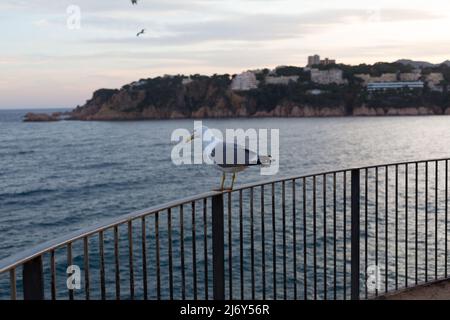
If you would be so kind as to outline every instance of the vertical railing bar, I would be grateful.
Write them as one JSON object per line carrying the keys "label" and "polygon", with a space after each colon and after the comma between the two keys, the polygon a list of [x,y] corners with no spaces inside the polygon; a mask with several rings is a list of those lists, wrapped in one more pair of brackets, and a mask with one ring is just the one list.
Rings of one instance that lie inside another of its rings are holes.
{"label": "vertical railing bar", "polygon": [[204,273],[205,293],[205,300],[209,300],[209,295],[208,291],[209,287],[208,278],[208,236],[207,209],[207,198],[203,198],[203,214],[204,234],[204,239],[203,237],[204,243]]}
{"label": "vertical railing bar", "polygon": [[418,179],[418,164],[416,161],[415,166],[415,283],[417,286],[418,282],[418,184],[419,186]]}
{"label": "vertical railing bar", "polygon": [[284,300],[288,299],[287,298],[287,272],[286,251],[286,197],[285,192],[286,194],[285,185],[285,181],[283,181],[282,184],[282,218],[283,240],[283,282],[284,296]]}
{"label": "vertical railing bar", "polygon": [[99,244],[100,264],[100,272],[101,292],[101,299],[104,300],[106,299],[106,295],[105,276],[105,269],[104,250],[104,232],[100,230],[99,235]]}
{"label": "vertical railing bar", "polygon": [[277,298],[277,292],[276,273],[276,269],[277,271],[276,264],[276,226],[275,199],[275,186],[273,182],[271,185],[271,194],[272,216],[272,243],[273,245],[272,250],[272,254],[273,286],[273,297],[275,301]]}
{"label": "vertical railing bar", "polygon": [[264,185],[262,185],[261,188],[261,232],[262,252],[262,288],[263,300],[267,299],[266,298],[266,285],[265,264],[265,226],[264,211],[265,213]]}
{"label": "vertical railing bar", "polygon": [[129,272],[130,292],[130,296],[131,300],[134,300],[134,275],[133,254],[133,249],[132,222],[130,219],[128,222],[128,234],[129,254]]}
{"label": "vertical railing bar", "polygon": [[[364,253],[365,265],[364,263],[365,271],[365,275],[367,280],[368,257],[368,173],[369,171],[367,167],[365,170],[365,184],[364,195],[365,201],[364,205],[365,221],[365,228],[364,226],[365,234],[365,240],[364,244],[365,246]],[[365,284],[365,294],[366,300],[368,297],[368,290],[367,281]]]}
{"label": "vertical railing bar", "polygon": [[213,300],[225,300],[225,265],[224,230],[224,197],[222,193],[212,197],[212,250],[213,268],[212,272],[213,276]]}
{"label": "vertical railing bar", "polygon": [[88,237],[84,237],[83,240],[84,265],[85,273],[84,271],[85,277],[85,296],[86,300],[90,300],[90,290],[89,261],[89,241]]}
{"label": "vertical railing bar", "polygon": [[52,300],[56,300],[57,289],[56,288],[56,265],[55,252],[53,249],[50,253],[50,259],[51,277],[51,298]]}
{"label": "vertical railing bar", "polygon": [[[67,265],[69,266],[73,265],[72,250],[72,244],[70,241],[67,245]],[[74,300],[74,290],[69,288],[68,292],[69,294],[69,300]]]}
{"label": "vertical railing bar", "polygon": [[388,231],[389,217],[389,209],[388,205],[389,193],[389,167],[385,165],[385,240],[385,292],[387,293],[389,289],[389,265],[388,261],[389,245],[389,235]]}
{"label": "vertical railing bar", "polygon": [[408,255],[408,229],[409,231],[408,225],[409,221],[408,217],[409,209],[408,211],[409,202],[408,189],[409,167],[407,163],[405,166],[405,286],[407,289],[409,283],[408,278],[408,266],[409,268],[408,260],[409,262]]}
{"label": "vertical railing bar", "polygon": [[351,171],[351,296],[352,300],[360,300],[360,169],[356,169]]}
{"label": "vertical railing bar", "polygon": [[446,160],[445,163],[445,267],[445,277],[448,278],[448,160]]}
{"label": "vertical railing bar", "polygon": [[343,290],[344,300],[347,300],[347,226],[346,228],[347,222],[347,173],[345,170],[343,173],[343,282],[344,280],[343,286]]}
{"label": "vertical railing bar", "polygon": [[119,250],[119,236],[118,225],[114,226],[114,246],[115,266],[115,282],[116,300],[120,300],[120,295],[121,297],[120,290],[121,289],[120,282],[120,263],[119,259],[120,255]]}
{"label": "vertical railing bar", "polygon": [[243,237],[243,192],[241,189],[239,192],[239,231],[240,253],[240,284],[241,300],[244,300],[244,264]]}
{"label": "vertical railing bar", "polygon": [[197,260],[196,241],[197,243],[196,234],[196,207],[195,202],[194,200],[191,204],[192,218],[192,252],[193,274],[193,286],[194,300],[197,300],[198,296],[197,281]]}
{"label": "vertical railing bar", "polygon": [[395,289],[398,290],[398,247],[399,235],[398,228],[399,224],[398,217],[398,171],[398,165],[396,165],[395,168]]}
{"label": "vertical railing bar", "polygon": [[327,246],[327,212],[326,208],[327,204],[326,199],[327,177],[325,173],[323,176],[323,188],[322,193],[323,199],[323,252],[324,258],[323,265],[324,281],[323,286],[324,284],[324,300],[327,300]]}
{"label": "vertical railing bar", "polygon": [[[22,276],[23,300],[45,300],[44,276],[43,265],[43,255],[41,254],[30,260],[26,262],[22,265]],[[71,258],[71,254],[69,251],[70,255],[68,253],[68,258]],[[71,259],[68,259],[70,262],[71,264]]]}
{"label": "vertical railing bar", "polygon": [[[379,177],[379,167],[376,167],[375,170],[375,262],[376,268],[379,268],[378,262],[379,262],[378,246],[379,244],[379,224],[378,226],[379,218],[379,189],[379,185],[378,181]],[[375,295],[378,296],[378,284],[375,289]]]}
{"label": "vertical railing bar", "polygon": [[161,300],[161,278],[160,257],[160,250],[159,229],[159,212],[155,212],[155,234],[156,264],[156,284],[157,300]]}
{"label": "vertical railing bar", "polygon": [[254,190],[253,186],[250,190],[250,220],[251,228],[250,232],[251,242],[251,275],[252,299],[255,300],[255,268],[254,247]]}
{"label": "vertical railing bar", "polygon": [[303,206],[303,269],[304,273],[303,277],[304,287],[304,300],[308,300],[307,283],[307,240],[306,209],[306,178],[303,178],[302,184],[303,200],[302,204]]}
{"label": "vertical railing bar", "polygon": [[336,179],[336,173],[333,173],[333,257],[334,263],[333,267],[334,289],[334,300],[337,300],[337,200]]}
{"label": "vertical railing bar", "polygon": [[148,300],[147,270],[147,258],[146,237],[146,218],[144,215],[141,220],[141,227],[142,245],[141,243],[142,251],[142,264],[143,280],[142,278],[143,284],[143,290],[144,300]]}
{"label": "vertical railing bar", "polygon": [[233,300],[233,273],[232,252],[232,203],[231,199],[232,195],[231,191],[229,194],[228,192],[228,266],[229,276],[228,280],[229,284],[229,300]]}
{"label": "vertical railing bar", "polygon": [[168,249],[169,269],[169,294],[170,300],[174,300],[173,285],[173,266],[172,245],[172,210],[170,207],[167,211],[167,218],[168,238]]}
{"label": "vertical railing bar", "polygon": [[186,289],[185,272],[185,268],[184,237],[184,207],[182,203],[179,208],[180,212],[180,216],[179,220],[180,226],[180,247],[181,279],[181,294],[182,300],[186,300]]}
{"label": "vertical railing bar", "polygon": [[[16,275],[16,269],[14,268],[10,270],[10,299],[12,300],[16,300],[17,298],[17,294]],[[53,290],[52,293],[52,298],[54,301],[54,299]],[[53,250],[52,252],[54,252]]]}
{"label": "vertical railing bar", "polygon": [[428,162],[426,162],[425,165],[425,234],[424,232],[425,238],[425,282],[428,282]]}
{"label": "vertical railing bar", "polygon": [[297,250],[296,243],[297,239],[296,236],[297,232],[296,223],[296,179],[292,180],[292,212],[293,234],[293,262],[294,284],[294,300],[297,300]]}
{"label": "vertical railing bar", "polygon": [[314,242],[313,249],[313,266],[314,272],[313,276],[314,280],[314,300],[317,300],[317,234],[316,225],[317,219],[316,214],[317,216],[316,189],[316,176],[313,176],[313,244]]}
{"label": "vertical railing bar", "polygon": [[437,160],[435,163],[435,218],[434,216],[435,224],[435,275],[435,280],[439,279],[438,278],[438,188],[439,184],[438,186],[439,173],[438,175],[439,169],[439,163]]}
{"label": "vertical railing bar", "polygon": [[[251,250],[252,279],[252,299],[255,300],[255,248],[254,237],[255,239],[254,230],[254,219],[253,215],[254,211],[253,195],[254,190],[252,187],[250,190],[250,220],[251,228],[250,232]],[[263,282],[262,280],[263,301],[266,296],[266,284],[265,257],[266,247],[265,249],[264,232],[264,186],[261,186],[261,230],[262,264],[261,262],[262,268],[262,276]]]}

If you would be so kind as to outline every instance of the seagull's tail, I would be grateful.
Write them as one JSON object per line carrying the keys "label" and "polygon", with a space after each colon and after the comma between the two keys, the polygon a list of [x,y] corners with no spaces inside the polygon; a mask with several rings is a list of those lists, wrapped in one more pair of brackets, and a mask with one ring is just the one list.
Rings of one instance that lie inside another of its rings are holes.
{"label": "seagull's tail", "polygon": [[270,167],[273,161],[274,161],[270,155],[268,156],[261,156],[260,155],[259,160],[261,167],[265,168]]}

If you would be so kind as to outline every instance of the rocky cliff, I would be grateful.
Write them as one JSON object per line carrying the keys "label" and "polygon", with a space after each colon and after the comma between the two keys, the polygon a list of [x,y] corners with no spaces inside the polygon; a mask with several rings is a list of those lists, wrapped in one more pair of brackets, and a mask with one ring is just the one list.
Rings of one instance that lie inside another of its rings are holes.
{"label": "rocky cliff", "polygon": [[[70,120],[96,120],[100,121],[192,118],[262,117],[305,117],[426,115],[450,114],[450,94],[447,88],[447,79],[450,79],[450,67],[443,65],[439,71],[444,72],[445,79],[439,91],[433,90],[426,85],[424,89],[416,90],[400,89],[402,90],[370,93],[366,90],[362,81],[355,76],[362,72],[371,72],[376,75],[385,71],[402,73],[411,69],[398,64],[376,64],[372,66],[335,66],[343,70],[341,77],[345,80],[339,83],[319,83],[313,79],[307,69],[295,67],[281,67],[271,71],[267,69],[252,71],[252,85],[244,90],[237,90],[232,83],[236,78],[227,74],[210,76],[192,75],[188,77],[180,75],[143,79],[126,85],[119,89],[98,89],[85,104],[76,108],[66,117]],[[28,114],[25,121],[54,121],[59,119],[58,115],[38,115]],[[266,81],[274,78],[281,78],[286,81]],[[431,69],[426,72],[436,72]],[[422,78],[426,78],[425,72]]]}

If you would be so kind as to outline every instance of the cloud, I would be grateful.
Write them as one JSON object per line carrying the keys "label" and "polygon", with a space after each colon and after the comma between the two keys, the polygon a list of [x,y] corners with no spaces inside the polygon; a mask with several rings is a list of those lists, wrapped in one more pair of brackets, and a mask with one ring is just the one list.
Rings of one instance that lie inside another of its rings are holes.
{"label": "cloud", "polygon": [[[29,100],[45,104],[50,79],[52,88],[69,88],[66,95],[60,97],[61,104],[72,105],[84,100],[96,87],[117,86],[136,79],[170,73],[233,73],[260,67],[274,67],[280,64],[304,65],[307,55],[315,52],[332,57],[347,63],[371,62],[404,58],[440,61],[447,59],[449,38],[447,13],[450,6],[447,1],[432,0],[426,4],[418,0],[409,0],[407,8],[401,6],[403,1],[383,0],[370,4],[354,0],[219,0],[141,0],[139,6],[132,6],[129,0],[1,0],[0,6],[0,24],[3,30],[15,30],[14,34],[6,32],[0,35],[1,41],[8,44],[0,54],[2,80],[9,82],[8,100],[20,104],[25,98],[20,93],[13,96],[12,92],[23,92],[23,82],[29,83]],[[66,27],[66,7],[72,3],[81,7],[81,30],[68,31]],[[147,31],[144,37],[136,38],[136,32],[144,27]]]}
{"label": "cloud", "polygon": [[49,27],[51,25],[49,21],[50,20],[44,19],[40,19],[38,20],[33,22],[33,24],[34,26],[42,28],[43,27]]}
{"label": "cloud", "polygon": [[117,0],[113,1],[107,0],[98,0],[94,1],[90,0],[60,0],[56,1],[52,0],[2,0],[0,7],[1,9],[38,11],[43,12],[49,12],[53,13],[64,12],[67,7],[71,5],[78,5],[83,11],[90,12],[102,12],[104,13],[118,11],[131,11],[138,12],[142,11],[153,12],[166,12],[191,11],[202,8],[215,1],[196,1],[174,0],[145,0],[140,2],[138,6],[132,6],[130,0]]}
{"label": "cloud", "polygon": [[[347,10],[341,9],[330,9],[321,11],[296,14],[249,14],[243,13],[223,18],[195,21],[159,23],[152,21],[138,20],[141,25],[145,25],[150,33],[150,36],[144,37],[137,42],[132,33],[128,36],[112,36],[107,32],[107,36],[97,37],[88,41],[89,43],[112,44],[124,43],[129,44],[176,46],[181,46],[213,41],[231,42],[242,41],[249,42],[270,41],[300,38],[305,35],[319,33],[326,30],[332,25],[372,22],[374,11],[351,9]],[[379,22],[392,22],[422,20],[438,19],[443,17],[431,12],[395,9],[379,10]],[[126,18],[112,18],[103,17],[99,19],[92,17],[88,23],[94,27],[121,26],[130,25],[137,22]]]}

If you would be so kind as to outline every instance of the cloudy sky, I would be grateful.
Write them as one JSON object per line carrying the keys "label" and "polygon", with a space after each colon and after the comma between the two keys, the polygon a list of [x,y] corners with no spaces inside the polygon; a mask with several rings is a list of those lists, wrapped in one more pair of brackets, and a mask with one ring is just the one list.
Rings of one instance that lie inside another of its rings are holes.
{"label": "cloudy sky", "polygon": [[[380,0],[376,1],[342,0],[139,0],[139,6],[132,6],[129,0],[0,0],[0,109],[25,108],[72,107],[85,102],[96,88],[116,88],[137,79],[167,74],[216,73],[237,73],[243,70],[281,65],[305,65],[308,55],[316,53],[334,58],[343,63],[356,64],[364,62],[389,61],[404,58],[441,62],[450,58],[450,2],[446,0]],[[78,6],[81,12],[80,29],[74,28],[73,11],[67,9],[72,5]],[[137,39],[136,33],[144,27],[148,32]]]}

